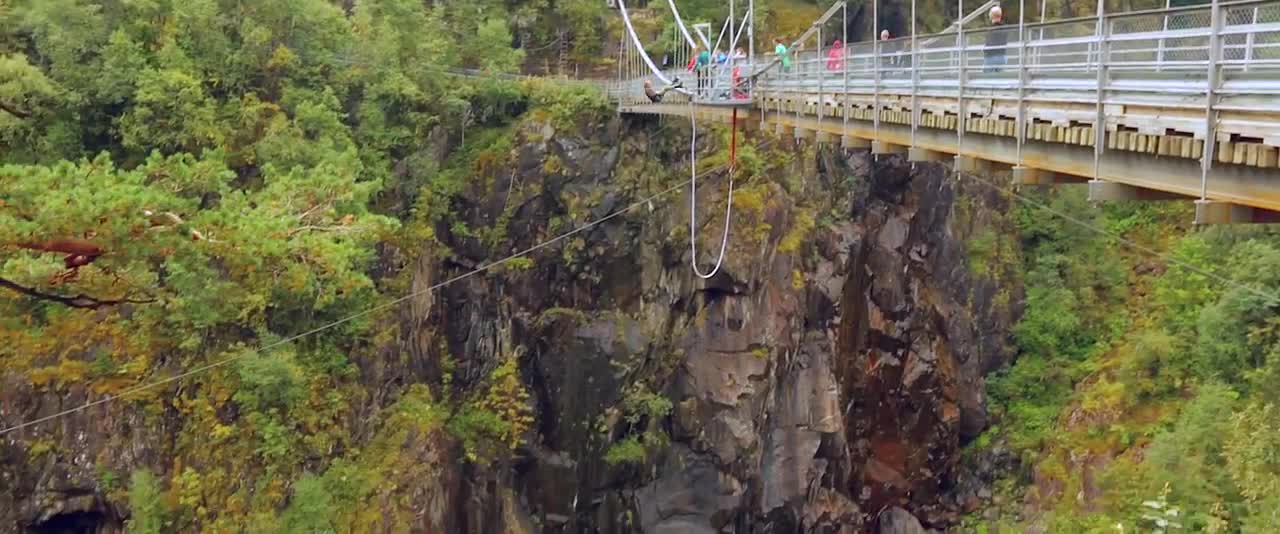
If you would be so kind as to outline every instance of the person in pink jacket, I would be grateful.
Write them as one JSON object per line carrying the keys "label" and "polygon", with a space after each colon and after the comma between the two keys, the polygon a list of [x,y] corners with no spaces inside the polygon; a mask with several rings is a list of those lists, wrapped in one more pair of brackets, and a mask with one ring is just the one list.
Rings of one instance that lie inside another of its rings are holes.
{"label": "person in pink jacket", "polygon": [[842,66],[844,54],[844,46],[841,40],[836,39],[827,54],[827,66],[828,70],[840,70]]}

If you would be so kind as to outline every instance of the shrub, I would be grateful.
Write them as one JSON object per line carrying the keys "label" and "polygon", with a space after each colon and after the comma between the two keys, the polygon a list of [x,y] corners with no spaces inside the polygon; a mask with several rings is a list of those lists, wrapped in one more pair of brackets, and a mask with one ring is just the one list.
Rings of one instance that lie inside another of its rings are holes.
{"label": "shrub", "polygon": [[158,482],[149,470],[143,469],[132,473],[130,480],[128,499],[131,513],[127,523],[128,531],[132,534],[160,534],[163,530],[165,511]]}

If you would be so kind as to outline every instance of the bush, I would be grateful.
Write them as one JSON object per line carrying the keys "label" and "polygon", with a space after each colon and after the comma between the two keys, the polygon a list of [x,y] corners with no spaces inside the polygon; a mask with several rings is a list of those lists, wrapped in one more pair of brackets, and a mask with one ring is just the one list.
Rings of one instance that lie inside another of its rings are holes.
{"label": "bush", "polygon": [[273,352],[266,354],[256,354],[242,358],[236,363],[241,385],[233,397],[236,402],[253,412],[261,412],[274,408],[286,411],[305,396],[305,378],[293,359],[292,353],[282,352]]}
{"label": "bush", "polygon": [[336,532],[332,523],[332,497],[321,479],[310,474],[305,474],[295,484],[293,497],[282,516],[283,531],[288,533],[311,534]]}
{"label": "bush", "polygon": [[130,510],[130,516],[127,525],[127,530],[132,534],[158,534],[163,532],[165,511],[158,482],[149,470],[143,469],[131,473],[130,484],[128,498]]}

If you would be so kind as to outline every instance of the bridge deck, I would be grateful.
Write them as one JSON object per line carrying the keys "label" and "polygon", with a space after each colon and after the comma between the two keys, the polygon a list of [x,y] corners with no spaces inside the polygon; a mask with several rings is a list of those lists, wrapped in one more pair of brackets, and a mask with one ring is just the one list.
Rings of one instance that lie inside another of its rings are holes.
{"label": "bridge deck", "polygon": [[[813,132],[837,136],[859,146],[877,142],[882,150],[935,159],[947,154],[1199,198],[1280,212],[1280,0],[1261,0],[1142,12],[1019,27],[989,28],[929,37],[853,44],[834,53],[818,50],[796,54],[788,70],[771,61],[751,75],[752,119],[801,136]],[[639,78],[609,84],[622,112],[727,118],[729,109],[676,102],[653,104],[636,99]],[[1006,31],[1007,46],[986,46],[988,34]]]}

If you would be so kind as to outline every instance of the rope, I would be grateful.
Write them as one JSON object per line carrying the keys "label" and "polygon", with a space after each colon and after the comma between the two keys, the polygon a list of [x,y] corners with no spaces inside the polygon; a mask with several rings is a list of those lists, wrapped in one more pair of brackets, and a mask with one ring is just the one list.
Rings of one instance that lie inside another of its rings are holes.
{"label": "rope", "polygon": [[[636,33],[629,17],[625,4],[623,0],[618,0],[618,7],[623,19],[625,28],[633,43],[635,50],[643,61],[657,78],[661,80],[666,86],[674,85],[671,80],[664,75],[653,62],[645,50]],[[682,88],[673,88],[678,92],[686,95],[692,97],[692,93]]]}
{"label": "rope", "polygon": [[[397,305],[414,298],[471,277],[522,257],[599,225],[640,206],[650,205],[653,200],[663,197],[681,188],[687,183],[692,184],[692,179],[679,183],[567,232],[498,260],[481,266],[428,287],[405,295],[315,328],[282,339],[251,350],[194,368],[170,377],[128,388],[121,392],[5,428],[0,429],[1,436],[117,400],[223,366],[248,356],[262,353],[309,336],[328,330],[374,313]],[[712,169],[708,172],[732,167],[727,164]],[[732,172],[730,176],[732,189]]]}
{"label": "rope", "polygon": [[[729,236],[734,186],[734,175],[735,165],[733,159],[736,155],[734,145],[731,145],[731,159],[728,165],[729,184],[724,229],[718,257],[712,270],[705,274],[698,269],[697,260],[698,256],[696,245],[697,240],[696,223],[696,180],[697,176],[696,161],[697,124],[691,99],[688,103],[691,128],[690,157],[691,176],[689,181],[691,189],[690,200],[690,232],[691,266],[695,275],[703,279],[708,279],[714,276],[720,269],[726,254],[727,244]],[[736,108],[734,114],[734,136],[733,141],[736,146]]]}
{"label": "rope", "polygon": [[[668,0],[668,4],[673,15],[678,28],[685,38],[690,48],[696,48],[697,44],[690,34],[681,17],[674,0]],[[710,44],[703,42],[708,46]]]}

